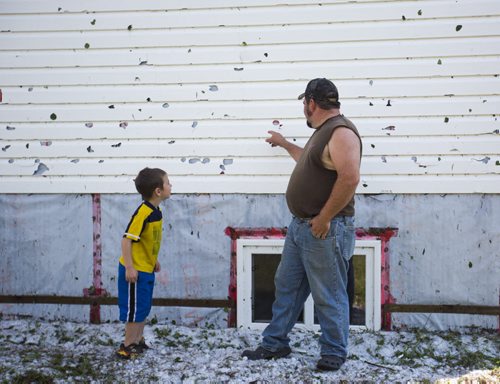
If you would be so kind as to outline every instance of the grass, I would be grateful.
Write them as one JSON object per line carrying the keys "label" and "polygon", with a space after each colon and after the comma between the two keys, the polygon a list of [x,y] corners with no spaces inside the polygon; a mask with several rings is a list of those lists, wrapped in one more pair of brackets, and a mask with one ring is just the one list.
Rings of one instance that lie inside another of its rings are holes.
{"label": "grass", "polygon": [[[92,333],[86,333],[83,327],[72,327],[62,323],[53,325],[45,334],[30,333],[41,326],[27,327],[25,333],[13,334],[12,338],[1,335],[0,355],[6,358],[0,358],[0,384],[15,383],[58,383],[75,382],[124,383],[133,378],[126,373],[130,363],[115,359],[113,355],[116,342],[101,328],[92,328]],[[386,382],[391,382],[391,373],[424,366],[429,368],[425,376],[417,378],[424,384],[429,372],[462,372],[474,370],[491,370],[489,374],[500,378],[500,359],[495,351],[500,350],[500,339],[495,331],[471,330],[465,335],[455,332],[431,332],[413,328],[407,332],[378,332],[368,331],[350,334],[350,353],[348,359],[366,371],[368,380],[372,373],[379,383],[387,372]],[[219,331],[209,324],[203,328],[184,328],[164,324],[151,326],[157,348],[163,363],[175,364],[162,370],[162,376],[167,371],[174,377],[190,377],[193,373],[190,357],[200,349],[218,364],[214,370],[226,381],[239,376],[238,364],[245,366],[239,359],[240,351],[249,343],[253,345],[261,339],[260,334],[241,334],[236,330]],[[294,356],[299,362],[280,374],[283,382],[296,377],[299,371],[302,382],[320,382],[325,378],[302,362],[311,358],[311,354],[298,351]],[[144,360],[142,372],[134,372],[142,382],[158,382],[158,358],[153,361]],[[304,349],[317,342],[318,332],[296,332],[292,343],[294,348]],[[228,355],[222,360],[211,357]],[[22,337],[27,334],[31,335],[27,340]],[[17,356],[12,361],[8,356]],[[206,372],[197,372],[203,376]]]}
{"label": "grass", "polygon": [[[468,369],[493,369],[500,366],[500,358],[494,355],[493,350],[491,355],[479,350],[469,350],[466,345],[462,343],[461,335],[456,332],[430,332],[419,329],[414,329],[415,340],[402,341],[403,348],[395,351],[394,355],[398,357],[398,363],[416,368],[423,365],[422,360],[430,358],[436,362],[436,367],[460,367]],[[453,346],[444,353],[437,352],[436,348],[439,343],[445,341]],[[473,340],[477,343],[478,337],[478,333],[472,335]],[[498,346],[498,339],[495,335],[491,335]]]}
{"label": "grass", "polygon": [[14,376],[11,382],[13,384],[29,384],[33,383],[42,384],[53,384],[54,380],[51,376],[38,371],[33,370],[29,370],[21,374]]}

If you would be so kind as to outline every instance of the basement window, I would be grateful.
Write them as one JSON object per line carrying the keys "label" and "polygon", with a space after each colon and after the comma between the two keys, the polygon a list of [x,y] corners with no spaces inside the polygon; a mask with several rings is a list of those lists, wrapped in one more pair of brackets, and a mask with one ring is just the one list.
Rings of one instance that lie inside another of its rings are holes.
{"label": "basement window", "polygon": [[[274,276],[280,260],[285,239],[251,239],[239,238],[237,242],[237,325],[254,329],[264,329],[272,318],[272,304],[274,300]],[[351,321],[351,328],[380,330],[381,326],[381,240],[356,240],[355,249],[351,264],[354,272],[354,289],[351,289],[350,298],[352,302]],[[314,330],[320,330],[314,307],[314,303],[310,295],[298,320],[296,326],[303,327]]]}

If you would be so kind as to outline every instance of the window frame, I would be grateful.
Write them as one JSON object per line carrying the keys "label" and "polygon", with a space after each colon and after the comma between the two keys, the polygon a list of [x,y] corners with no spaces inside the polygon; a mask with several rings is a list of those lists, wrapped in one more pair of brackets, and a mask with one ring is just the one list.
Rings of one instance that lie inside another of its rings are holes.
{"label": "window frame", "polygon": [[[236,240],[237,290],[237,326],[253,329],[262,330],[266,327],[268,323],[252,322],[252,254],[281,254],[284,243],[284,238],[240,238]],[[365,256],[366,274],[365,305],[365,325],[350,325],[351,330],[363,330],[368,329],[376,331],[381,329],[382,316],[381,309],[381,276],[382,260],[381,253],[382,241],[373,239],[367,240],[356,239],[354,255]],[[304,323],[296,323],[296,327],[302,327],[316,331],[320,330],[319,324],[314,323],[314,303],[310,294],[304,305]]]}

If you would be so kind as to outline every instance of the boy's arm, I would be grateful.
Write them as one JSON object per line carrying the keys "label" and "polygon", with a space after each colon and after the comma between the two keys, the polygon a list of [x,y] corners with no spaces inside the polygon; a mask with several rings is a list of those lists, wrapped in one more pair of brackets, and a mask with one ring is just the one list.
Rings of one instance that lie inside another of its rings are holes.
{"label": "boy's arm", "polygon": [[126,281],[130,283],[134,283],[137,281],[138,273],[136,269],[134,268],[132,260],[132,240],[123,236],[121,245],[122,247],[122,255],[125,263],[126,273]]}
{"label": "boy's arm", "polygon": [[154,272],[160,272],[161,270],[161,266],[159,261],[156,261],[155,268],[154,267]]}

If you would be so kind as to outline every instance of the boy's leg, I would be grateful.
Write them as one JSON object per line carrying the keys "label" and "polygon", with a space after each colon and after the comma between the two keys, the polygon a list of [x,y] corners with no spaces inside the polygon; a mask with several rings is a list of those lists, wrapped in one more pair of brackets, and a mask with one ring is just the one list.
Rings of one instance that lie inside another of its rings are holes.
{"label": "boy's leg", "polygon": [[140,343],[143,337],[143,333],[145,325],[145,321],[138,323],[138,324],[136,336],[135,343],[138,344]]}
{"label": "boy's leg", "polygon": [[138,280],[137,295],[136,318],[135,323],[136,321],[137,327],[135,328],[134,341],[132,341],[140,347],[141,351],[148,348],[143,339],[143,334],[147,318],[151,310],[152,306],[153,293],[155,277],[154,273],[139,272]]}
{"label": "boy's leg", "polygon": [[138,344],[142,336],[142,334],[144,327],[145,322],[128,322],[125,326],[125,339],[124,344],[126,347],[132,344]]}

